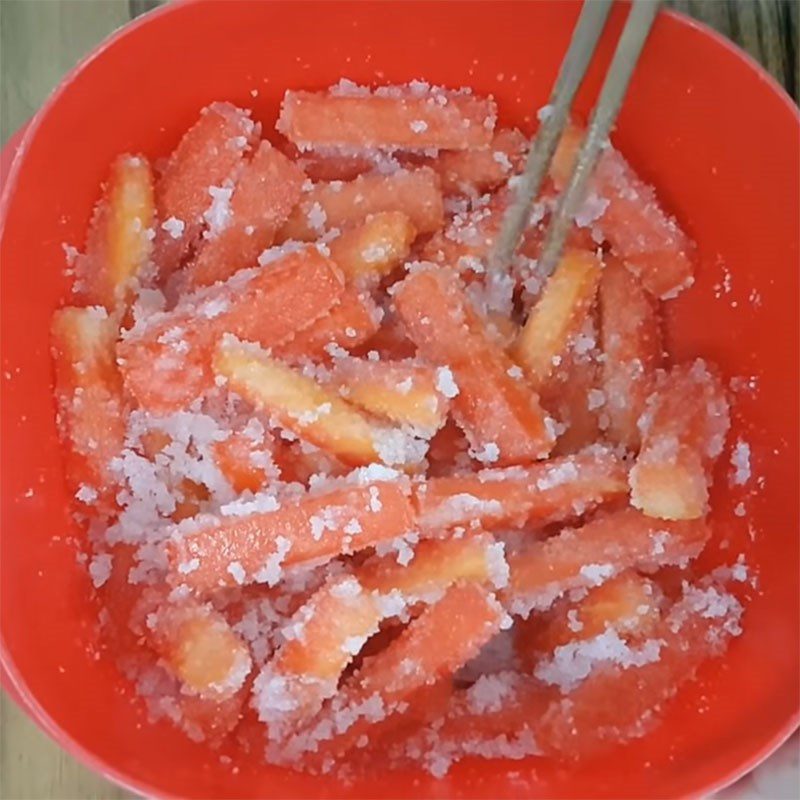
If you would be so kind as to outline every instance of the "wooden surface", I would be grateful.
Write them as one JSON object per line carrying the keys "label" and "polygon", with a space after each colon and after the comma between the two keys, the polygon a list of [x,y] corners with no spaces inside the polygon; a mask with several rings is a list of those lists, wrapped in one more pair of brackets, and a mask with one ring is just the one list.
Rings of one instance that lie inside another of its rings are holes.
{"label": "wooden surface", "polygon": [[[157,0],[0,0],[0,140],[4,141],[33,114],[62,75],[103,37],[136,15],[158,4]],[[3,696],[0,712],[0,800],[25,800],[44,797],[54,800],[87,800],[100,797],[113,800],[130,796],[80,766],[34,727],[12,702]],[[768,69],[796,99],[800,88],[800,62],[798,58],[798,0],[672,0],[667,4],[712,25],[746,49]]]}

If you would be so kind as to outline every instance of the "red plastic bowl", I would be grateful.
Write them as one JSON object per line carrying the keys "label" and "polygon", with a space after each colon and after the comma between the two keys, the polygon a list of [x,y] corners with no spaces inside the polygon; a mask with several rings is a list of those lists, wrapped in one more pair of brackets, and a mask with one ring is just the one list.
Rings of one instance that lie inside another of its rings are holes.
{"label": "red plastic bowl", "polygon": [[[2,664],[31,716],[66,749],[98,771],[145,795],[193,797],[671,797],[702,794],[733,780],[779,745],[798,720],[798,381],[798,248],[800,141],[797,109],[764,72],[720,37],[676,14],[660,14],[621,113],[616,141],[697,240],[701,259],[698,284],[669,307],[670,346],[679,359],[701,354],[717,360],[729,376],[758,376],[758,392],[739,396],[732,438],[744,437],[752,446],[754,473],[765,481],[737,493],[727,489],[727,465],[721,465],[715,501],[718,534],[706,560],[729,564],[742,551],[760,579],[747,610],[744,633],[722,662],[709,664],[669,708],[664,723],[652,735],[599,759],[571,765],[540,761],[460,763],[443,782],[416,772],[344,785],[265,766],[255,757],[234,756],[235,769],[166,724],[152,725],[109,657],[97,657],[94,604],[85,570],[77,565],[71,538],[83,535],[70,519],[54,422],[48,343],[49,315],[67,297],[62,241],[82,246],[87,221],[109,161],[121,151],[142,151],[154,158],[167,154],[204,104],[222,98],[252,108],[270,132],[284,87],[321,87],[346,76],[361,82],[427,80],[496,94],[504,121],[531,129],[534,110],[544,104],[579,9],[577,3],[457,2],[226,2],[176,3],[148,15],[112,37],[64,81],[28,130],[2,200]],[[598,66],[606,66],[625,11],[617,8],[599,52]],[[595,68],[578,102],[586,113],[602,76]],[[742,520],[731,509],[744,499],[749,515]],[[726,289],[723,264],[732,277]]]}

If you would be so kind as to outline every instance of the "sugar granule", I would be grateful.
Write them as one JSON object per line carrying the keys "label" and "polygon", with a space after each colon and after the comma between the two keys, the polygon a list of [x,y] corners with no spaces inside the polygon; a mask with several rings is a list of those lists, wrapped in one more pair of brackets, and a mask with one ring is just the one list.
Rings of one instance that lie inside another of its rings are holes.
{"label": "sugar granule", "polygon": [[731,464],[733,468],[733,472],[731,476],[731,481],[732,485],[743,485],[747,483],[751,476],[751,463],[750,465],[751,452],[750,445],[740,438],[735,445],[731,455]]}
{"label": "sugar granule", "polygon": [[92,559],[89,564],[88,570],[95,588],[99,588],[104,585],[111,576],[113,555],[107,554],[97,554]]}
{"label": "sugar granule", "polygon": [[185,222],[173,216],[171,216],[161,224],[161,228],[169,234],[174,239],[179,239],[183,234],[185,227]]}
{"label": "sugar granule", "polygon": [[67,266],[71,268],[74,266],[80,254],[79,250],[72,245],[64,242],[61,245],[64,252]]}
{"label": "sugar granule", "polygon": [[330,591],[332,596],[339,598],[349,598],[358,596],[363,590],[361,584],[355,576],[349,576],[339,581]]}
{"label": "sugar granule", "polygon": [[75,494],[76,499],[77,499],[83,503],[89,505],[93,504],[98,498],[98,493],[96,489],[86,484],[81,484],[78,490]]}
{"label": "sugar granule", "polygon": [[513,166],[507,154],[501,151],[495,151],[492,155],[493,160],[498,164],[504,172],[511,172]]}
{"label": "sugar granule", "polygon": [[233,561],[228,565],[227,572],[233,577],[237,584],[241,585],[245,583],[246,573],[241,563],[237,561]]}
{"label": "sugar granule", "polygon": [[207,237],[212,238],[216,236],[229,226],[232,216],[232,211],[230,207],[230,200],[233,193],[233,188],[224,186],[211,186],[208,190],[208,194],[212,199],[208,209],[204,212],[203,216],[208,226]]}
{"label": "sugar granule", "polygon": [[455,381],[452,371],[447,367],[438,367],[436,374],[436,389],[445,397],[451,399],[458,395],[459,389]]}
{"label": "sugar granule", "polygon": [[308,210],[307,217],[309,224],[315,231],[322,232],[327,220],[327,215],[319,202],[315,201]]}
{"label": "sugar granule", "polygon": [[200,568],[200,563],[199,559],[195,557],[187,561],[179,563],[177,568],[178,574],[188,574],[195,571]]}

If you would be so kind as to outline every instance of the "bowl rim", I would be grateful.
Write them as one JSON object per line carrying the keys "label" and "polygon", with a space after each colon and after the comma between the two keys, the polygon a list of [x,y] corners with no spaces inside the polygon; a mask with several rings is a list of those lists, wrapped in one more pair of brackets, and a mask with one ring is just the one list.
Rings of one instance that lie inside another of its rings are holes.
{"label": "bowl rim", "polygon": [[[8,205],[27,149],[37,133],[42,120],[67,88],[88,65],[124,37],[166,14],[179,13],[182,8],[208,2],[208,0],[173,0],[146,12],[117,28],[77,62],[61,79],[51,91],[33,117],[25,123],[10,137],[3,150],[13,144],[16,137],[21,134],[8,174],[2,177],[0,188],[0,241],[3,236]],[[708,25],[676,10],[662,8],[659,13],[671,18],[684,27],[696,30],[748,66],[791,113],[800,130],[800,108],[782,85],[752,56],[725,36]]]}
{"label": "bowl rim", "polygon": [[[0,174],[0,242],[3,238],[9,206],[31,142],[35,139],[43,120],[65,92],[86,67],[125,37],[167,14],[181,13],[184,8],[208,2],[210,0],[174,0],[142,14],[114,30],[75,64],[62,78],[49,94],[34,116],[9,137],[2,149],[3,156],[14,150],[9,168]],[[35,725],[60,747],[84,766],[125,790],[144,796],[176,800],[182,796],[169,793],[145,780],[140,780],[109,764],[78,741],[55,721],[29,688],[23,676],[15,664],[5,644],[0,627],[0,685],[10,700],[18,705]],[[779,99],[793,117],[800,135],[800,108],[780,83],[751,55],[713,28],[678,11],[662,8],[659,13],[671,18],[684,28],[696,30],[743,63],[756,74],[769,91]],[[702,797],[710,795],[734,783],[761,764],[800,728],[800,705],[790,711],[783,726],[735,770],[699,786],[688,797]]]}

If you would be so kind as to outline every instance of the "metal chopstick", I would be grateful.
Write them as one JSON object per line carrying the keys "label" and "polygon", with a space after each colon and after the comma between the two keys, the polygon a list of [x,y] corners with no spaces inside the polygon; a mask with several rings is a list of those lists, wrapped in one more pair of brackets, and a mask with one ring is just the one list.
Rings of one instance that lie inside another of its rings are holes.
{"label": "metal chopstick", "polygon": [[549,114],[543,120],[529,153],[524,171],[517,185],[515,199],[504,215],[499,236],[491,257],[491,268],[500,271],[508,266],[527,223],[532,203],[539,191],[568,118],[575,94],[583,79],[608,16],[613,0],[585,0],[571,40],[549,100]]}
{"label": "metal chopstick", "polygon": [[[618,113],[643,47],[659,9],[660,0],[634,0],[603,85],[569,180],[559,199],[547,231],[539,262],[540,275],[551,275],[559,260],[574,217],[583,203],[589,179]],[[525,226],[532,201],[555,150],[556,142],[546,141],[542,148],[549,147],[549,156],[545,164],[535,163],[538,172],[536,189],[528,196],[518,190],[514,203],[506,212],[498,241],[496,266],[506,266],[512,257]],[[511,223],[517,221],[516,239],[503,241],[507,226],[511,237]],[[537,151],[539,140],[544,131],[544,124],[536,138],[533,149]],[[585,5],[594,6],[597,0],[586,0]],[[559,126],[562,131],[566,120],[566,115]],[[529,156],[526,172],[531,165]],[[501,254],[506,259],[500,262]]]}
{"label": "metal chopstick", "polygon": [[658,11],[659,0],[635,0],[616,50],[567,185],[561,194],[548,228],[539,262],[540,275],[550,275],[555,268],[561,256],[573,219],[583,203],[590,178],[600,153],[607,141],[643,47]]}

